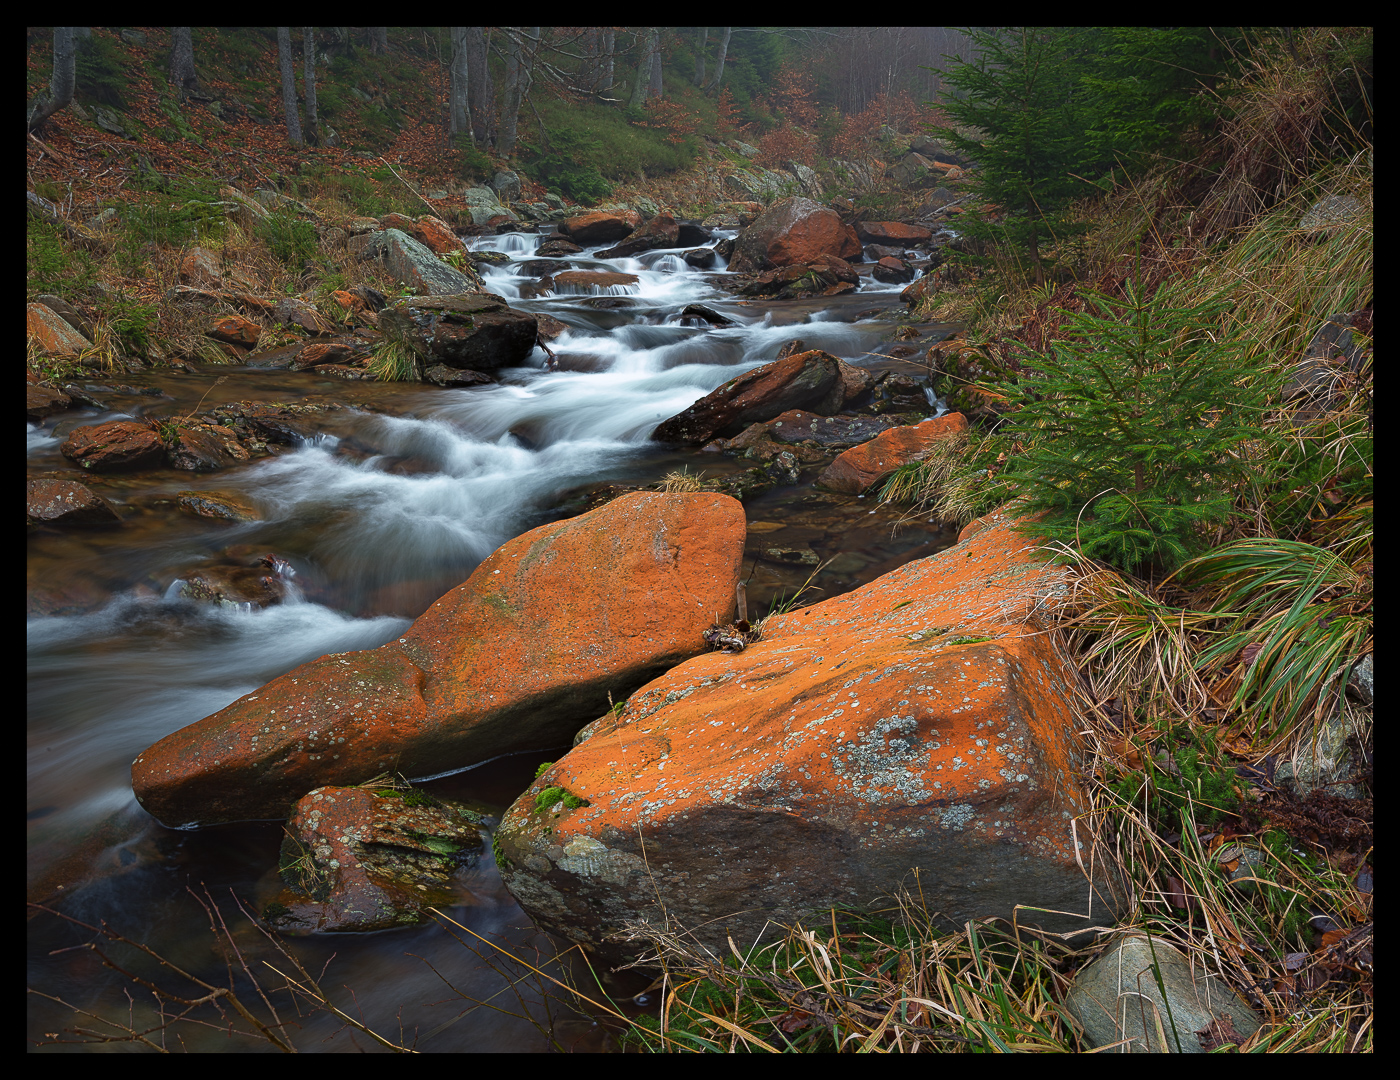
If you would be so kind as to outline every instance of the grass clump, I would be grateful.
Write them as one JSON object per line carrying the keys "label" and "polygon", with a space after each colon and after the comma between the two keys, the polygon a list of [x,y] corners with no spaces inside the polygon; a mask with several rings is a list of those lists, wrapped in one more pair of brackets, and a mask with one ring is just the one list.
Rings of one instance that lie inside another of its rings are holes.
{"label": "grass clump", "polygon": [[421,381],[421,362],[414,350],[402,341],[386,339],[377,348],[367,367],[378,381]]}

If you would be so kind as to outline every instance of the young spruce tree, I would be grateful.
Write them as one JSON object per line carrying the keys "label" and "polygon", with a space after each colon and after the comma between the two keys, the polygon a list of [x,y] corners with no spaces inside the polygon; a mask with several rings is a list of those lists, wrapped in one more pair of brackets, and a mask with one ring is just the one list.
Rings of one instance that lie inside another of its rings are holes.
{"label": "young spruce tree", "polygon": [[[1082,33],[1078,28],[1010,27],[968,31],[978,51],[972,63],[951,58],[943,77],[957,92],[942,103],[943,110],[963,127],[934,129],[978,164],[971,178],[979,194],[999,209],[1004,218],[996,224],[965,217],[958,226],[975,237],[1009,245],[1025,255],[1028,270],[1038,286],[1045,284],[1043,245],[1076,232],[1066,213],[1071,201],[1092,191],[1081,177],[1090,154],[1085,141],[1084,97],[1079,82],[1081,69],[1076,42]],[[984,133],[978,139],[962,133],[972,128]]]}
{"label": "young spruce tree", "polygon": [[1002,430],[1019,446],[1000,478],[1017,488],[1027,510],[1048,512],[1030,528],[1125,570],[1171,569],[1202,549],[1207,527],[1222,523],[1231,512],[1236,486],[1248,475],[1243,444],[1264,439],[1261,415],[1274,383],[1263,364],[1249,360],[1242,344],[1216,337],[1223,300],[1178,307],[1168,287],[1151,296],[1130,279],[1121,300],[1083,290],[1087,310],[1070,318],[1071,338],[1027,363],[1027,377],[1007,394],[1013,405]]}

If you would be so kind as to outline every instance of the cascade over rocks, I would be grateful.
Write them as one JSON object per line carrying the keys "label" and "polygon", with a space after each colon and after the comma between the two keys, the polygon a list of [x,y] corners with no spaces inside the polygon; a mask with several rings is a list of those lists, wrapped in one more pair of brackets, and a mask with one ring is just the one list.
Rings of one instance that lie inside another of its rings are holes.
{"label": "cascade over rocks", "polygon": [[[860,589],[769,621],[761,640],[737,654],[711,652],[674,668],[579,733],[574,745],[509,808],[495,837],[505,884],[538,925],[589,947],[597,962],[610,964],[635,958],[627,946],[608,939],[629,920],[683,928],[724,954],[729,936],[748,945],[778,925],[830,920],[830,907],[879,906],[904,887],[916,890],[944,926],[995,915],[1058,932],[1084,929],[1112,919],[1111,882],[1097,878],[1092,910],[1089,883],[1076,861],[1098,869],[1083,820],[1091,804],[1081,783],[1071,695],[1076,676],[1041,617],[1065,591],[1065,570],[1046,563],[1011,520],[998,513],[967,527],[958,546],[905,565]],[[559,788],[587,805],[537,807],[539,793]],[[1020,904],[1072,915],[1015,909]]]}
{"label": "cascade over rocks", "polygon": [[471,766],[505,753],[558,746],[615,698],[703,649],[702,630],[732,610],[745,540],[745,518],[740,502],[724,495],[634,492],[573,519],[541,526],[508,542],[480,564],[467,581],[442,597],[397,640],[377,649],[324,656],[290,672],[143,751],[132,766],[133,788],[142,807],[167,825],[196,825],[285,817],[294,801],[319,784],[356,784],[389,769],[418,778]]}
{"label": "cascade over rocks", "polygon": [[845,260],[860,259],[862,252],[861,243],[851,226],[844,224],[836,212],[805,198],[792,197],[773,204],[737,237],[729,269],[736,272],[759,272],[797,264],[806,265],[825,255]]}
{"label": "cascade over rocks", "polygon": [[811,350],[775,361],[730,380],[680,413],[658,425],[652,436],[657,441],[703,444],[719,436],[735,436],[749,424],[772,419],[791,409],[805,409],[824,414],[838,411],[845,399],[845,383],[838,358],[820,350]]}

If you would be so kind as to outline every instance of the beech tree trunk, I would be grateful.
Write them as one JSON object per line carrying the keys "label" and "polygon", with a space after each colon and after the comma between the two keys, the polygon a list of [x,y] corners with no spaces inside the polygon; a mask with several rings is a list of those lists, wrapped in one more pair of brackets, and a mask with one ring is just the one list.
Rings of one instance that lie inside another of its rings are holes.
{"label": "beech tree trunk", "polygon": [[483,27],[466,27],[466,34],[470,113],[472,131],[476,142],[481,145],[493,145],[495,140],[495,92],[487,61],[487,43]]}
{"label": "beech tree trunk", "polygon": [[659,27],[647,28],[638,63],[635,80],[628,106],[635,108],[641,107],[646,101],[652,81],[653,73],[653,55],[657,49],[659,41]]}
{"label": "beech tree trunk", "polygon": [[291,143],[299,146],[303,144],[299,112],[295,91],[289,27],[277,27],[278,41],[279,63],[281,75],[283,103],[288,138]]}
{"label": "beech tree trunk", "polygon": [[28,109],[28,131],[35,131],[52,115],[72,102],[75,84],[75,27],[53,27],[53,66],[48,94],[38,96]]}
{"label": "beech tree trunk", "polygon": [[304,67],[304,85],[307,123],[305,133],[308,141],[313,145],[320,145],[317,109],[315,67],[316,44],[314,27],[303,27]]}
{"label": "beech tree trunk", "polygon": [[372,55],[383,55],[388,53],[387,27],[368,27],[369,50]]}
{"label": "beech tree trunk", "polygon": [[725,27],[718,49],[714,80],[711,87],[717,91],[720,88],[727,54],[727,50],[733,27]]}
{"label": "beech tree trunk", "polygon": [[708,27],[700,27],[698,34],[698,40],[696,46],[696,57],[695,84],[697,88],[703,88],[705,81],[705,50],[707,43]]}
{"label": "beech tree trunk", "polygon": [[452,55],[450,69],[449,111],[450,117],[449,130],[451,135],[465,134],[474,141],[471,128],[468,105],[469,97],[468,82],[467,27],[451,27]]}
{"label": "beech tree trunk", "polygon": [[190,92],[198,89],[198,78],[195,70],[191,27],[172,27],[172,50],[170,62],[170,82],[176,90],[179,101],[184,102]]}
{"label": "beech tree trunk", "polygon": [[517,35],[508,33],[506,51],[506,82],[497,150],[502,157],[510,157],[515,148],[520,107],[531,85],[534,54],[541,36],[541,27],[534,27],[527,35],[528,46],[524,46]]}

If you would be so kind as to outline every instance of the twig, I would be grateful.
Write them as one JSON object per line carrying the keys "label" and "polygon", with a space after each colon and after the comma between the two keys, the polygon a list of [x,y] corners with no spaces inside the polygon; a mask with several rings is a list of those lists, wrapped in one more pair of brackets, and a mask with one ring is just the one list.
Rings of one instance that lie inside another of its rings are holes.
{"label": "twig", "polygon": [[381,156],[379,159],[395,176],[406,187],[436,215],[437,209],[410,184]]}

